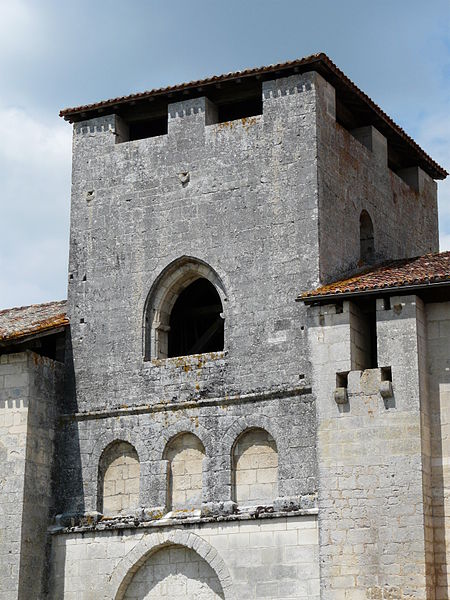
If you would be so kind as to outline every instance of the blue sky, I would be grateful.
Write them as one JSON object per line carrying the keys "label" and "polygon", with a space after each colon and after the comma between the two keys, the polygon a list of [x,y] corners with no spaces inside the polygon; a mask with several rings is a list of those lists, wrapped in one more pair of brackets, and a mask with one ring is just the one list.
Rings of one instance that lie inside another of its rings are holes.
{"label": "blue sky", "polygon": [[[320,51],[326,52],[338,66],[386,111],[438,162],[450,171],[450,1],[421,2],[414,0],[332,0],[312,1],[290,0],[170,0],[121,0],[80,0],[71,3],[51,0],[0,0],[0,191],[1,214],[0,259],[0,308],[59,299],[66,297],[70,191],[71,127],[58,117],[58,109],[238,69],[284,61]],[[450,181],[439,185],[441,249],[450,249]]]}

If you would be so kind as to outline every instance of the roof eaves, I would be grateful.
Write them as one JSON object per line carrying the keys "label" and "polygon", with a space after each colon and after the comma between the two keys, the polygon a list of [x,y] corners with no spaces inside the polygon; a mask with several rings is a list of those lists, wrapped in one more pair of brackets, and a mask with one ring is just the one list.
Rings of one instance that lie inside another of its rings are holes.
{"label": "roof eaves", "polygon": [[322,65],[337,78],[337,80],[364,102],[386,126],[386,128],[392,131],[412,147],[428,166],[434,179],[444,179],[449,175],[447,171],[431,158],[421,147],[351,80],[341,71],[325,53],[317,53],[301,59],[228,73],[203,79],[128,95],[108,100],[61,110],[59,115],[72,123],[74,117],[90,111],[99,111],[152,97],[180,92],[197,87],[249,77],[309,66],[317,63]]}
{"label": "roof eaves", "polygon": [[231,72],[220,75],[211,76],[206,78],[159,88],[149,90],[90,104],[67,108],[60,111],[59,116],[67,120],[75,114],[122,104],[155,96],[170,94],[181,91],[202,86],[229,81],[240,78],[249,78],[261,74],[274,72],[291,68],[299,67],[304,65],[322,61],[326,55],[322,53],[318,53],[304,58],[261,67],[249,68],[239,71]]}
{"label": "roof eaves", "polygon": [[431,281],[407,284],[403,285],[398,283],[390,286],[389,285],[374,287],[366,287],[349,291],[338,292],[338,291],[322,294],[310,294],[306,293],[300,295],[296,298],[296,302],[303,302],[307,305],[328,302],[330,303],[354,297],[360,297],[370,295],[391,295],[398,293],[403,295],[413,291],[417,291],[439,287],[450,287],[450,278],[442,281]]}
{"label": "roof eaves", "polygon": [[13,342],[21,341],[25,338],[29,338],[41,336],[43,334],[51,333],[53,330],[67,327],[69,325],[69,321],[65,313],[40,322],[35,323],[27,327],[9,332],[2,336],[0,336],[0,343],[3,344],[6,342],[15,343]]}

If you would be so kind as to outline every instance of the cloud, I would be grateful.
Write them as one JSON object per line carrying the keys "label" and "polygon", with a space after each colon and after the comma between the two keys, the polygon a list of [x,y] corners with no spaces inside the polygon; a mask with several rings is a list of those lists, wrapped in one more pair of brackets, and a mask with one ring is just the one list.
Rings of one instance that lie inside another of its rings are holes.
{"label": "cloud", "polygon": [[0,239],[0,308],[15,305],[21,305],[64,297],[66,293],[67,256],[70,192],[71,128],[59,121],[50,124],[20,109],[0,106],[0,186],[2,235]]}
{"label": "cloud", "polygon": [[50,125],[33,117],[24,110],[15,108],[0,108],[0,128],[2,132],[0,144],[0,157],[8,161],[25,164],[30,168],[48,168],[49,163],[56,166],[66,165],[70,157],[70,141],[71,131],[67,124],[56,120]]}

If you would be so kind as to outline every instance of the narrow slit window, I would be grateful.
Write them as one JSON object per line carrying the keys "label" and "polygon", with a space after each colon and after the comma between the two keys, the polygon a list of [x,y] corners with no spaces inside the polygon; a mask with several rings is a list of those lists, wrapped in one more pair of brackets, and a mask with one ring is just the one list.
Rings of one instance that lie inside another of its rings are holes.
{"label": "narrow slit window", "polygon": [[370,264],[373,262],[375,253],[374,242],[374,230],[372,220],[367,211],[363,210],[360,216],[360,262],[363,264]]}
{"label": "narrow slit window", "polygon": [[351,358],[352,370],[361,370],[377,368],[378,364],[377,345],[376,301],[372,298],[367,299],[362,299],[357,302],[352,303],[350,317],[351,353]]}

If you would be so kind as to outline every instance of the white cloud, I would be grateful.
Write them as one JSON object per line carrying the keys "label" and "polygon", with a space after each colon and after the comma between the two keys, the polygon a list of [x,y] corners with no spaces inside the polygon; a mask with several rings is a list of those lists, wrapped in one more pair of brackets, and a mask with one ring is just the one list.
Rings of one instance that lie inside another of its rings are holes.
{"label": "white cloud", "polygon": [[56,118],[54,122],[48,124],[20,109],[0,107],[0,189],[2,234],[0,238],[0,308],[15,305],[21,305],[61,298],[66,294],[67,257],[70,192],[71,128]]}
{"label": "white cloud", "polygon": [[67,164],[70,159],[71,146],[70,141],[71,131],[68,125],[56,119],[50,126],[34,118],[22,109],[0,107],[0,129],[1,133],[0,146],[0,156],[6,160],[27,164],[27,168],[48,168],[50,162],[52,168]]}

